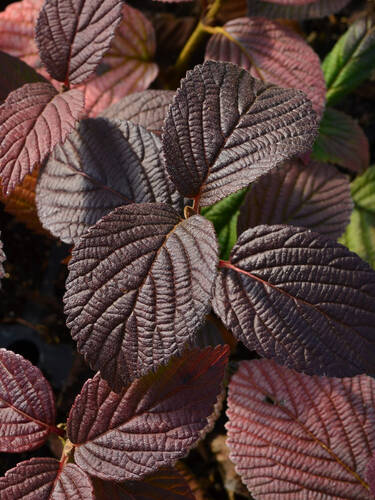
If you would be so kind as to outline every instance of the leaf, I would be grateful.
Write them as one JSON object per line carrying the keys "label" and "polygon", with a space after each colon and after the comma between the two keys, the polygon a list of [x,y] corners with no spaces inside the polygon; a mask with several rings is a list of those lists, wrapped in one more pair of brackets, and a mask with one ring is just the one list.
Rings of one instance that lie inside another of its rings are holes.
{"label": "leaf", "polygon": [[282,5],[265,0],[248,0],[249,4],[249,16],[260,15],[273,18],[288,18],[300,20],[312,18],[320,18],[332,14],[341,10],[348,4],[350,0],[317,0],[303,5],[293,1],[293,5]]}
{"label": "leaf", "polygon": [[41,500],[79,500],[94,500],[94,494],[91,482],[87,474],[74,464],[70,463],[62,467],[60,463],[54,458],[32,458],[29,460],[21,462],[14,468],[7,471],[5,476],[0,479],[0,487],[1,497],[5,500],[32,500],[36,499]]}
{"label": "leaf", "polygon": [[26,83],[41,82],[46,82],[43,76],[39,74],[32,68],[19,59],[4,52],[0,52],[0,66],[7,69],[0,74],[0,103],[5,100],[9,93]]}
{"label": "leaf", "polygon": [[350,221],[343,236],[338,240],[351,251],[356,253],[359,257],[367,262],[375,270],[375,213],[372,212],[355,205]]}
{"label": "leaf", "polygon": [[369,166],[369,144],[366,135],[356,121],[352,119],[349,115],[331,108],[327,108],[320,124],[319,134],[313,148],[313,157],[320,161],[333,163],[348,169],[353,172],[362,172]]}
{"label": "leaf", "polygon": [[228,329],[250,349],[255,350],[263,357],[272,358],[284,365],[309,374],[344,377],[366,372],[372,376],[375,372],[375,336],[373,327],[375,320],[375,272],[356,255],[334,241],[311,231],[291,226],[270,226],[262,225],[248,230],[241,234],[232,252],[230,262],[226,264],[216,282],[213,305],[215,311]]}
{"label": "leaf", "polygon": [[112,497],[118,500],[154,500],[158,499],[169,500],[195,500],[187,482],[174,468],[162,469],[150,476],[145,477],[142,481],[128,481],[123,483],[119,483],[100,480],[95,478],[94,481],[96,500],[107,500]]}
{"label": "leaf", "polygon": [[223,0],[222,5],[217,15],[220,20],[223,24],[233,19],[247,16],[247,0]]}
{"label": "leaf", "polygon": [[131,203],[156,202],[171,204],[179,211],[182,207],[182,199],[171,182],[160,160],[160,142],[158,138],[138,125],[123,121],[110,121],[103,118],[82,120],[78,128],[68,136],[63,146],[58,146],[48,160],[40,175],[37,188],[37,204],[39,217],[45,228],[66,243],[78,243],[79,237],[102,217],[118,206]]}
{"label": "leaf", "polygon": [[375,446],[375,435],[373,421],[375,416],[373,402],[375,391],[375,384],[373,379],[364,375],[353,378],[338,379],[323,377],[315,377],[299,374],[268,360],[242,361],[239,369],[230,381],[227,413],[229,420],[227,424],[228,434],[227,443],[231,451],[230,457],[236,465],[236,469],[254,497],[258,499],[273,498],[292,500],[306,498],[371,500],[365,479],[366,464]]}
{"label": "leaf", "polygon": [[105,110],[101,115],[106,118],[113,119],[129,120],[144,127],[157,135],[161,135],[163,124],[165,120],[169,106],[172,102],[175,92],[163,90],[146,90],[144,91],[135,93],[125,97]]}
{"label": "leaf", "polygon": [[210,205],[246,186],[287,158],[300,154],[310,147],[316,132],[316,120],[310,104],[302,92],[270,86],[252,78],[248,72],[229,63],[207,61],[188,72],[179,89],[169,110],[162,139],[165,163],[168,171],[179,192],[189,198],[198,198],[202,206]]}
{"label": "leaf", "polygon": [[240,215],[238,219],[238,232],[242,234],[246,229],[262,224],[290,224],[294,226],[303,226],[335,239],[341,236],[349,222],[353,206],[350,193],[350,186],[348,178],[332,166],[321,163],[313,162],[306,166],[299,160],[295,160],[286,163],[278,169],[262,177],[252,185],[241,208]]}
{"label": "leaf", "polygon": [[375,213],[375,166],[372,166],[365,171],[362,175],[356,177],[356,178],[351,184],[351,192],[353,199],[358,206],[362,208],[370,211]]}
{"label": "leaf", "polygon": [[12,92],[0,107],[0,133],[3,139],[0,145],[0,168],[1,180],[4,194],[8,195],[16,185],[21,183],[26,174],[30,174],[36,163],[41,163],[57,144],[64,141],[69,131],[73,128],[81,113],[84,105],[82,92],[74,89],[59,95],[50,83],[35,83],[26,85]]}
{"label": "leaf", "polygon": [[6,259],[5,252],[4,254],[3,248],[3,244],[1,240],[0,241],[0,279],[4,278],[5,274],[3,264]]}
{"label": "leaf", "polygon": [[41,10],[37,21],[35,35],[41,58],[51,76],[67,85],[81,83],[91,76],[109,48],[117,26],[121,20],[122,0],[76,0],[72,2],[67,2],[63,0],[47,0]]}
{"label": "leaf", "polygon": [[23,0],[14,2],[7,6],[3,12],[0,12],[0,50],[5,52],[13,56],[21,58],[25,62],[35,68],[40,65],[40,60],[37,46],[35,42],[34,35],[35,22],[40,10],[44,4],[44,0]]}
{"label": "leaf", "polygon": [[74,459],[78,466],[92,475],[105,479],[120,481],[139,479],[148,474],[152,474],[161,467],[169,467],[186,454],[198,439],[205,428],[221,390],[221,386],[228,357],[228,346],[220,346],[215,349],[210,348],[188,351],[181,357],[172,359],[167,367],[160,368],[156,374],[152,374],[135,381],[119,393],[112,392],[106,382],[97,375],[86,382],[80,394],[75,400],[68,419],[68,437],[75,446]]}
{"label": "leaf", "polygon": [[147,89],[158,73],[158,65],[153,61],[156,48],[154,28],[142,12],[125,4],[123,8],[123,19],[117,30],[109,51],[104,57],[101,66],[107,71],[96,76],[85,84],[85,104],[87,113],[91,116],[95,116],[112,104],[129,94]]}
{"label": "leaf", "polygon": [[202,214],[213,223],[218,237],[220,252],[220,256],[225,259],[229,258],[230,252],[237,239],[237,221],[239,214],[239,210],[244,200],[246,193],[246,189],[243,189],[225,198],[213,205],[202,209]]}
{"label": "leaf", "polygon": [[217,273],[218,252],[216,238],[212,224],[198,214],[183,221],[169,205],[144,203],[119,207],[103,218],[84,235],[73,251],[64,299],[68,325],[80,351],[93,369],[101,371],[101,375],[117,390],[134,379],[167,362],[173,355],[183,352],[186,343],[191,342],[209,310],[213,284]]}
{"label": "leaf", "polygon": [[367,466],[366,477],[368,484],[369,482],[370,491],[374,498],[375,494],[375,459],[374,454],[369,461]]}
{"label": "leaf", "polygon": [[240,66],[249,71],[252,76],[283,87],[303,90],[312,102],[313,108],[320,118],[323,114],[325,103],[326,86],[318,55],[312,49],[297,33],[275,21],[264,18],[260,18],[242,18],[233,20],[224,25],[224,29],[231,39],[219,33],[211,37],[206,49],[206,59],[231,62]]}
{"label": "leaf", "polygon": [[375,27],[370,18],[359,19],[344,33],[324,60],[322,65],[327,85],[327,104],[332,105],[338,102],[367,78],[375,66]]}
{"label": "leaf", "polygon": [[31,230],[39,234],[49,235],[40,223],[35,202],[35,192],[39,170],[37,166],[30,175],[26,175],[21,184],[15,187],[15,188],[10,195],[6,197],[0,192],[0,200],[4,205],[5,211],[14,216],[17,221],[23,223]]}
{"label": "leaf", "polygon": [[0,451],[18,453],[39,447],[45,442],[55,422],[55,408],[54,399],[51,387],[39,369],[21,356],[5,349],[0,349],[0,426],[1,430],[0,445]]}

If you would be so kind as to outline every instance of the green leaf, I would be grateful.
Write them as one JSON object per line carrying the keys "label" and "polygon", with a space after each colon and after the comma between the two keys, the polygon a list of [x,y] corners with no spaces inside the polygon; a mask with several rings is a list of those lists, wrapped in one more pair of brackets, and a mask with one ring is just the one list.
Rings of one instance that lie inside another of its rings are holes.
{"label": "green leaf", "polygon": [[327,104],[331,105],[338,102],[341,98],[352,90],[368,77],[375,66],[375,28],[373,22],[369,19],[360,19],[356,21],[338,41],[332,50],[326,57],[322,64],[327,86]]}
{"label": "green leaf", "polygon": [[237,221],[239,214],[239,210],[247,191],[247,187],[230,195],[211,206],[202,208],[202,215],[213,223],[217,234],[220,248],[220,257],[226,260],[229,258],[230,252],[237,240]]}
{"label": "green leaf", "polygon": [[350,222],[344,234],[338,241],[344,245],[350,250],[354,252],[365,261],[369,263],[372,268],[375,269],[375,213],[369,211],[356,206],[352,214]]}
{"label": "green leaf", "polygon": [[351,184],[351,191],[352,197],[356,205],[361,208],[371,212],[375,215],[375,166],[372,166],[363,174],[355,179]]}
{"label": "green leaf", "polygon": [[369,166],[369,144],[366,136],[362,129],[355,120],[348,115],[332,108],[326,108],[323,118],[320,124],[319,135],[313,147],[313,156],[316,160],[336,164],[355,172],[362,172]]}

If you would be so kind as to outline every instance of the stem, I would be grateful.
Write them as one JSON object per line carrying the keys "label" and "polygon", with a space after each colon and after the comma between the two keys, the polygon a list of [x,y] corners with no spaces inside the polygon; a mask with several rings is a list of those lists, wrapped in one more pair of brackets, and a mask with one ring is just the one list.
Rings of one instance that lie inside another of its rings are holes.
{"label": "stem", "polygon": [[50,426],[50,428],[49,428],[51,432],[58,435],[59,436],[64,438],[65,436],[65,430],[61,428],[54,426]]}
{"label": "stem", "polygon": [[207,32],[205,28],[207,24],[209,24],[213,22],[222,5],[223,0],[215,0],[204,17],[204,21],[199,21],[196,27],[183,48],[174,66],[174,74],[179,78],[186,73],[191,59],[195,52],[206,36]]}

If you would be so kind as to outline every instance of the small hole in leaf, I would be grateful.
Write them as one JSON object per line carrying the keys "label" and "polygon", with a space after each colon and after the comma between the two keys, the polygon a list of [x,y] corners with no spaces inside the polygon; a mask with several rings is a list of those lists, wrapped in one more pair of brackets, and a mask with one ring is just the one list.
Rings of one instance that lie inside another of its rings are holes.
{"label": "small hole in leaf", "polygon": [[24,340],[18,340],[10,344],[7,348],[29,360],[33,365],[37,365],[39,360],[39,351],[37,346],[32,342],[28,340],[22,339]]}
{"label": "small hole in leaf", "polygon": [[265,402],[269,404],[273,405],[275,404],[275,400],[270,397],[271,396],[265,396],[263,400]]}

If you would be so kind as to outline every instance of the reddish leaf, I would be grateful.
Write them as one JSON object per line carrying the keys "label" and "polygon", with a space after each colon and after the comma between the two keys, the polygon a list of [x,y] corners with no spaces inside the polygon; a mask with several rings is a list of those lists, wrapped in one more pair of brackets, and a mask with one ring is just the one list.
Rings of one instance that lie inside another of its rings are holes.
{"label": "reddish leaf", "polygon": [[298,159],[285,164],[278,169],[262,177],[252,185],[240,210],[238,221],[238,234],[249,228],[262,224],[289,224],[308,228],[335,239],[341,236],[349,222],[353,207],[353,203],[351,199],[349,179],[344,175],[339,173],[336,168],[329,165],[315,162],[305,166]]}
{"label": "reddish leaf", "polygon": [[223,0],[222,5],[217,15],[220,20],[223,24],[233,19],[234,19],[246,16],[248,11],[247,0]]}
{"label": "reddish leaf", "polygon": [[17,184],[21,183],[26,174],[30,174],[36,163],[41,163],[57,144],[63,142],[66,136],[74,126],[80,115],[84,105],[82,93],[78,90],[71,90],[59,95],[50,83],[35,83],[27,84],[11,93],[6,100],[0,107],[0,133],[3,138],[0,147],[0,167],[1,181],[4,193],[9,194]]}
{"label": "reddish leaf", "polygon": [[119,393],[112,392],[106,382],[97,375],[86,382],[71,410],[68,421],[68,432],[69,438],[75,446],[74,459],[79,466],[90,474],[105,479],[120,481],[131,479],[139,479],[148,474],[154,473],[159,468],[173,465],[179,458],[185,456],[194,443],[199,439],[221,391],[221,386],[228,355],[228,346],[220,346],[214,349],[186,351],[182,357],[175,358],[165,367],[160,368],[157,373],[149,375],[135,381]]}
{"label": "reddish leaf", "polygon": [[232,64],[207,61],[188,72],[179,89],[169,110],[162,139],[166,166],[171,177],[180,193],[189,198],[198,197],[203,206],[210,205],[245,186],[270,170],[286,159],[302,153],[310,147],[316,132],[315,114],[311,109],[310,103],[302,92],[270,86],[252,78],[248,72]]}
{"label": "reddish leaf", "polygon": [[284,18],[299,19],[318,18],[323,17],[337,12],[345,7],[351,0],[316,0],[303,4],[297,1],[290,1],[289,4],[280,5],[281,2],[275,3],[279,0],[249,0],[249,15],[263,15],[274,18]]}
{"label": "reddish leaf", "polygon": [[44,5],[39,15],[36,26],[36,39],[42,61],[46,66],[52,77],[67,84],[78,84],[90,77],[108,50],[116,28],[121,20],[122,0],[76,0],[72,3],[64,0],[48,0]]}
{"label": "reddish leaf", "polygon": [[141,12],[127,5],[123,5],[123,19],[117,30],[109,51],[102,60],[102,67],[108,70],[103,75],[97,76],[85,84],[85,100],[86,110],[90,116],[95,116],[109,106],[129,94],[147,89],[158,73],[158,66],[153,62],[156,46],[153,26]]}
{"label": "reddish leaf", "polygon": [[1,50],[21,59],[35,68],[40,65],[39,53],[35,42],[34,35],[35,22],[40,10],[44,4],[44,0],[23,0],[12,3],[2,12],[0,12],[0,50]]}
{"label": "reddish leaf", "polygon": [[0,445],[0,452],[21,452],[35,448],[43,444],[55,423],[55,408],[53,395],[51,387],[38,368],[33,365],[21,356],[4,349],[0,349],[0,426],[1,430]]}
{"label": "reddish leaf", "polygon": [[0,52],[0,67],[5,68],[7,70],[0,73],[0,103],[5,100],[9,93],[26,83],[41,82],[46,82],[43,76],[39,74],[32,68],[19,59],[4,52]]}
{"label": "reddish leaf", "polygon": [[283,87],[292,88],[303,90],[312,102],[314,109],[321,118],[325,104],[326,85],[318,56],[304,40],[295,32],[275,21],[256,18],[242,18],[231,21],[223,27],[235,41],[230,40],[222,34],[216,34],[209,41],[206,51],[206,59],[210,59],[231,62],[243,67],[250,72],[252,76]]}
{"label": "reddish leaf", "polygon": [[345,377],[364,373],[375,375],[375,272],[355,254],[336,242],[311,231],[291,226],[270,226],[262,225],[248,230],[241,234],[232,251],[230,262],[218,278],[215,286],[214,309],[227,327],[250,349],[254,349],[262,356],[271,358],[296,370],[311,374]]}
{"label": "reddish leaf", "polygon": [[94,481],[95,494],[96,500],[107,500],[112,497],[118,500],[154,500],[158,499],[169,500],[196,500],[186,481],[174,468],[162,469],[154,474],[146,477],[141,481],[129,481],[120,483],[105,481],[95,478]]}
{"label": "reddish leaf", "polygon": [[84,235],[73,251],[69,267],[69,276],[66,284],[65,307],[68,325],[80,351],[93,369],[100,370],[103,377],[117,390],[134,379],[165,363],[174,355],[183,351],[186,342],[191,342],[209,311],[213,285],[217,272],[218,253],[217,242],[212,224],[198,214],[183,221],[170,205],[153,203],[122,205],[103,218]]}
{"label": "reddish leaf", "polygon": [[348,115],[332,108],[327,108],[320,124],[319,134],[314,146],[313,154],[316,159],[336,164],[356,173],[364,171],[369,165],[370,157],[368,140],[362,129],[355,120]]}
{"label": "reddish leaf", "polygon": [[168,203],[181,212],[183,200],[170,180],[160,161],[160,141],[156,136],[139,126],[126,121],[110,121],[103,118],[82,120],[78,128],[68,136],[63,146],[57,146],[42,170],[39,178],[37,190],[37,204],[39,217],[45,228],[66,243],[77,243],[80,236],[102,217],[118,206],[130,203],[155,202]]}
{"label": "reddish leaf", "polygon": [[260,499],[298,500],[305,498],[370,500],[371,496],[365,478],[366,465],[375,447],[374,407],[375,381],[371,378],[363,375],[352,378],[340,379],[302,375],[267,360],[242,361],[238,372],[231,378],[228,400],[228,445],[231,451],[230,457],[236,465],[236,469],[254,497]]}
{"label": "reddish leaf", "polygon": [[4,477],[0,478],[0,490],[1,498],[6,500],[94,500],[94,492],[90,479],[87,474],[74,464],[69,463],[63,467],[56,459],[50,458],[32,458],[32,459],[19,463],[16,467],[8,471]]}
{"label": "reddish leaf", "polygon": [[169,107],[173,100],[175,93],[174,91],[156,90],[145,90],[145,91],[132,94],[123,98],[115,104],[106,109],[100,116],[112,119],[128,120],[138,124],[144,127],[155,134],[160,135]]}

